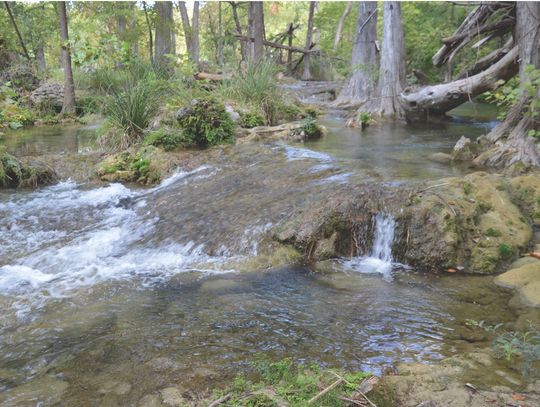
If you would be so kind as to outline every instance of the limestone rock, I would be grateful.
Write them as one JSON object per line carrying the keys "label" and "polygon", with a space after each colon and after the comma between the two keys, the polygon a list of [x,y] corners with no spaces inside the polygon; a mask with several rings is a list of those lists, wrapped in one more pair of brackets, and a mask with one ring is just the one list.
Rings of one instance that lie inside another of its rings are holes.
{"label": "limestone rock", "polygon": [[443,164],[447,164],[451,163],[453,159],[451,155],[445,153],[440,152],[432,154],[428,157],[431,161],[432,161]]}
{"label": "limestone rock", "polygon": [[535,263],[530,263],[508,271],[495,278],[495,283],[502,287],[515,289],[519,289],[520,299],[524,305],[532,307],[540,307],[540,260]]}
{"label": "limestone rock", "polygon": [[469,161],[475,158],[477,151],[477,145],[471,142],[469,138],[462,136],[457,142],[452,152],[452,156],[455,161]]}
{"label": "limestone rock", "polygon": [[30,99],[33,105],[44,108],[45,106],[49,106],[54,109],[57,113],[61,111],[63,104],[64,87],[62,84],[51,82],[47,82],[34,90],[30,96]]}

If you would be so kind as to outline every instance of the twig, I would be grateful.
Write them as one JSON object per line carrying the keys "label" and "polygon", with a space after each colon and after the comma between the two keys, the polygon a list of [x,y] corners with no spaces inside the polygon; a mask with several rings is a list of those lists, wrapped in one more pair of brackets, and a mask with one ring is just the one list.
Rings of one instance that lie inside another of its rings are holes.
{"label": "twig", "polygon": [[365,405],[365,404],[360,402],[357,400],[351,399],[346,397],[340,396],[339,399],[346,402],[351,403],[358,406],[364,407]]}
{"label": "twig", "polygon": [[345,379],[341,378],[320,392],[315,396],[311,398],[308,402],[308,405],[312,404],[320,398],[344,382],[344,380]]}
{"label": "twig", "polygon": [[[354,391],[356,392],[362,396],[372,407],[377,407],[364,393],[357,389]],[[332,371],[330,372],[341,380],[345,382],[349,385],[355,385],[353,384],[342,377],[338,374]]]}
{"label": "twig", "polygon": [[227,401],[231,398],[231,394],[229,393],[212,402],[208,407],[216,407],[223,403]]}
{"label": "twig", "polygon": [[448,185],[451,183],[447,182],[445,183],[444,183],[433,185],[421,190],[417,191],[416,194],[419,194],[428,190],[434,188],[442,186]]}

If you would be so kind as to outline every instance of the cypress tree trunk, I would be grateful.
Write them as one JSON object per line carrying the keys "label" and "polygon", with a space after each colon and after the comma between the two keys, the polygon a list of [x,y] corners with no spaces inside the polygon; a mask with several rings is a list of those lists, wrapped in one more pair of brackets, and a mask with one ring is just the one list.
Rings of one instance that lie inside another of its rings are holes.
{"label": "cypress tree trunk", "polygon": [[63,107],[61,113],[65,115],[68,114],[74,114],[76,109],[75,102],[75,89],[71,64],[71,59],[69,41],[67,15],[65,1],[60,1],[57,6],[60,24],[60,29],[62,44],[62,65],[64,73],[64,92]]}
{"label": "cypress tree trunk", "polygon": [[510,109],[505,120],[490,132],[484,139],[489,147],[474,160],[477,165],[520,169],[532,167],[540,167],[540,139],[529,135],[530,131],[540,131],[540,109],[531,105],[532,100],[540,98],[540,92],[532,96],[524,89],[524,84],[528,82],[527,66],[532,65],[535,69],[540,69],[540,25],[538,19],[540,15],[540,2],[516,2],[516,20],[515,37],[519,52],[519,72],[522,94],[518,102]]}
{"label": "cypress tree trunk", "polygon": [[377,84],[377,80],[379,68],[379,57],[376,44],[377,38],[377,1],[364,1],[358,3],[358,14],[356,24],[356,31],[355,40],[352,53],[352,65],[354,72],[346,86],[344,86],[335,103],[339,105],[349,105],[353,106],[362,104],[374,96]]}
{"label": "cypress tree trunk", "polygon": [[199,1],[195,1],[194,6],[192,20],[192,59],[195,64],[199,64],[200,55],[199,34],[199,22],[200,8]]}
{"label": "cypress tree trunk", "polygon": [[154,63],[153,58],[154,53],[153,50],[153,36],[151,23],[148,14],[147,6],[145,1],[142,2],[142,3],[145,15],[145,17],[147,25],[149,38],[149,49],[150,61],[152,64]]}
{"label": "cypress tree trunk", "polygon": [[[316,1],[311,1],[309,9],[308,22],[306,38],[306,43],[305,50],[310,51],[312,43],[313,25],[313,18],[316,5]],[[310,54],[309,52],[304,55],[303,63],[304,67],[302,78],[302,80],[308,81],[312,79],[310,68]]]}
{"label": "cypress tree trunk", "polygon": [[[231,6],[236,29],[238,35],[243,35],[242,32],[242,27],[239,19],[238,12],[237,10],[238,6],[237,2],[231,1],[229,3]],[[246,43],[242,41],[239,41],[240,45],[240,49],[241,57],[242,60],[247,60]]]}
{"label": "cypress tree trunk", "polygon": [[47,68],[45,56],[45,53],[43,44],[38,44],[40,45],[37,45],[35,50],[35,54],[38,70],[42,74],[46,72]]}
{"label": "cypress tree trunk", "polygon": [[352,9],[353,1],[348,1],[345,9],[338,22],[338,25],[336,31],[335,37],[334,39],[333,50],[336,51],[341,41],[345,21],[347,17],[350,13]]}
{"label": "cypress tree trunk", "polygon": [[172,32],[174,28],[172,2],[170,1],[157,1],[155,5],[157,12],[157,17],[155,31],[155,38],[154,49],[155,53],[154,58],[154,63],[159,67],[167,70],[171,70],[171,62],[167,55],[174,53],[173,37]]}
{"label": "cypress tree trunk", "polygon": [[252,37],[254,38],[253,45],[252,54],[252,58],[253,62],[258,63],[263,59],[264,55],[264,43],[265,35],[264,18],[263,3],[260,1],[256,1],[254,2],[250,2],[250,10],[252,15],[250,19],[252,23]]}
{"label": "cypress tree trunk", "polygon": [[400,96],[405,84],[405,56],[404,35],[401,17],[401,6],[399,2],[395,1],[388,1],[383,3],[383,27],[379,81],[376,98],[370,102],[366,109],[361,108],[382,117],[400,118],[404,116],[404,111]]}

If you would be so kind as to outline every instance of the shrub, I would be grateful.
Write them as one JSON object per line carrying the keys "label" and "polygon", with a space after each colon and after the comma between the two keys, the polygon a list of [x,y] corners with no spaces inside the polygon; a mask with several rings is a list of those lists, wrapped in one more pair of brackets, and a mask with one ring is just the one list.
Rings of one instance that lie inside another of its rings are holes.
{"label": "shrub", "polygon": [[144,140],[144,145],[152,145],[156,147],[161,147],[166,151],[170,151],[182,144],[183,138],[179,130],[175,132],[171,130],[161,128],[156,131],[149,132]]}
{"label": "shrub", "polygon": [[180,125],[183,129],[183,137],[190,143],[203,147],[225,143],[230,143],[234,142],[234,123],[225,109],[224,105],[215,99],[209,97],[204,99],[193,101],[190,107],[182,109],[177,118]]}
{"label": "shrub", "polygon": [[513,251],[512,249],[509,245],[505,244],[501,244],[499,247],[499,253],[502,259],[504,260],[508,260],[512,257],[513,253]]}
{"label": "shrub", "polygon": [[264,125],[264,119],[260,114],[252,112],[248,112],[246,113],[242,113],[240,114],[240,118],[239,125],[244,128],[252,128]]}

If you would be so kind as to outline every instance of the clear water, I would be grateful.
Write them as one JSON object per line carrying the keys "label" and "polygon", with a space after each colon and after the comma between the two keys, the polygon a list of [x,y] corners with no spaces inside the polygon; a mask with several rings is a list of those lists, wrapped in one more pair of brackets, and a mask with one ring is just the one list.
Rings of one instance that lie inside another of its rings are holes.
{"label": "clear water", "polygon": [[[363,136],[342,129],[344,139],[338,139],[337,127],[328,139],[298,147],[277,144],[224,147],[208,164],[191,171],[179,171],[154,189],[138,189],[115,184],[91,188],[68,181],[34,191],[0,191],[0,404],[5,405],[135,405],[144,396],[170,386],[199,390],[215,387],[244,370],[259,352],[271,359],[286,357],[342,368],[380,370],[399,361],[433,361],[477,346],[467,341],[465,319],[511,321],[516,318],[506,307],[508,299],[486,277],[417,275],[413,270],[396,270],[391,264],[392,218],[375,217],[376,233],[371,257],[393,269],[391,282],[377,274],[358,273],[343,260],[326,262],[307,267],[294,264],[262,271],[250,261],[268,247],[268,231],[292,212],[337,192],[336,187],[367,179],[424,179],[461,170],[406,160],[393,168],[402,152],[392,144],[408,133],[410,147],[421,154],[438,144],[436,135],[414,135],[404,127],[381,143],[373,137],[369,148]],[[357,152],[347,159],[346,143],[354,143]],[[363,147],[373,150],[364,159]],[[239,272],[238,263],[251,272]],[[385,158],[374,155],[386,151]],[[51,151],[61,144],[54,141]]]}

